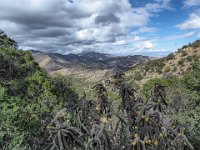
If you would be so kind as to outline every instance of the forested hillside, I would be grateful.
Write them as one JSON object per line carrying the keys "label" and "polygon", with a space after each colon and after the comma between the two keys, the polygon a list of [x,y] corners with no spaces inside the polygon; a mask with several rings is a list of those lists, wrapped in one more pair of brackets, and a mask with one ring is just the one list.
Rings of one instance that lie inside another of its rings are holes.
{"label": "forested hillside", "polygon": [[74,104],[78,98],[77,94],[72,90],[71,83],[67,79],[61,78],[55,78],[49,77],[46,71],[40,68],[38,64],[34,61],[29,52],[20,50],[17,49],[17,43],[13,40],[9,38],[3,31],[0,35],[0,149],[4,150],[5,149],[27,149],[35,144],[38,145],[45,145],[48,138],[48,134],[46,129],[46,125],[50,123],[50,120],[55,113],[64,107],[71,108]]}

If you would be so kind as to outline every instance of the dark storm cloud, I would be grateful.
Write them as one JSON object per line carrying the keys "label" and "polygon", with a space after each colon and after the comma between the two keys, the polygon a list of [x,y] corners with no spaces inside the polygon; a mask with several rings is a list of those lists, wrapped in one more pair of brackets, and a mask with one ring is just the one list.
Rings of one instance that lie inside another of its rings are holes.
{"label": "dark storm cloud", "polygon": [[0,19],[16,23],[17,24],[22,25],[26,28],[31,30],[38,29],[44,29],[48,27],[65,27],[70,28],[68,27],[73,27],[73,20],[69,21],[71,19],[69,19],[65,16],[54,15],[48,14],[42,15],[44,14],[18,14],[17,16],[17,14],[13,16],[14,12],[11,17],[10,15],[7,16],[1,16],[0,14]]}
{"label": "dark storm cloud", "polygon": [[58,37],[62,36],[69,35],[73,34],[72,31],[70,32],[71,29],[70,28],[66,29],[68,28],[62,28],[54,27],[56,28],[51,27],[44,29],[34,30],[32,34],[34,37],[51,37],[49,38],[54,37]]}
{"label": "dark storm cloud", "polygon": [[96,15],[95,22],[96,24],[109,25],[107,24],[116,23],[120,23],[120,21],[119,17],[118,17],[111,13],[112,14],[101,14],[97,16]]}
{"label": "dark storm cloud", "polygon": [[[0,27],[3,30],[16,40],[22,48],[39,49],[47,49],[48,51],[57,50],[70,51],[73,49],[71,48],[78,49],[81,47],[88,46],[92,47],[97,43],[101,43],[114,42],[116,39],[116,37],[125,33],[120,30],[121,26],[114,26],[108,24],[114,23],[120,25],[120,19],[114,13],[118,10],[122,11],[128,7],[130,10],[130,6],[126,6],[128,2],[121,0],[118,2],[112,1],[108,5],[106,0],[98,0],[94,2],[91,0],[73,1],[73,3],[70,3],[65,0],[18,0],[14,1],[10,0],[4,1],[5,0],[0,0]],[[107,25],[107,27],[102,27],[102,25]]]}

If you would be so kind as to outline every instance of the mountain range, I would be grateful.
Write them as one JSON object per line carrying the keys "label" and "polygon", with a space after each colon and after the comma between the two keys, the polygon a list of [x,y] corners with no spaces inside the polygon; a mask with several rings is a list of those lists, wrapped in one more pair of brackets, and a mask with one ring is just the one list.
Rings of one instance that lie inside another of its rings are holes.
{"label": "mountain range", "polygon": [[39,65],[53,75],[59,74],[62,75],[72,75],[81,78],[86,78],[93,81],[104,79],[104,78],[114,74],[117,71],[126,71],[130,69],[139,64],[144,63],[151,59],[150,57],[146,56],[139,55],[129,56],[115,56],[108,54],[90,51],[91,52],[85,52],[77,54],[72,54],[72,53],[65,55],[60,54],[56,53],[46,53],[39,51],[31,51],[34,58],[39,64]]}

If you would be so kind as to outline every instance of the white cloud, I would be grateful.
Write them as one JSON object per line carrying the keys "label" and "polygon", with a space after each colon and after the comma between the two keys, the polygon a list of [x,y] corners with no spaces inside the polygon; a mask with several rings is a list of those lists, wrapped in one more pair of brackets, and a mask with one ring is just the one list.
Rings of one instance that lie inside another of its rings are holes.
{"label": "white cloud", "polygon": [[164,38],[167,40],[175,40],[180,39],[189,38],[196,35],[196,32],[187,32],[189,33],[182,34],[171,36]]}
{"label": "white cloud", "polygon": [[144,40],[144,38],[140,36],[136,35],[132,37],[134,38],[133,39],[132,38],[133,42],[140,42]]}
{"label": "white cloud", "polygon": [[180,29],[200,29],[200,14],[197,14],[194,13],[190,14],[189,18],[184,22],[180,24],[179,24],[175,27],[178,27]]}
{"label": "white cloud", "polygon": [[200,0],[184,0],[184,2],[183,2],[185,7],[197,6],[200,5]]}
{"label": "white cloud", "polygon": [[124,40],[118,40],[120,41],[116,41],[116,42],[112,44],[115,46],[127,45],[126,44],[128,43]]}
{"label": "white cloud", "polygon": [[[131,28],[139,28],[138,33],[145,32],[155,32],[157,29],[148,27],[148,23],[151,17],[154,17],[157,13],[166,9],[170,9],[169,4],[170,0],[156,0],[152,3],[148,3],[142,7],[132,8],[132,7],[128,0],[73,0],[73,4],[66,0],[12,0],[0,0],[0,29],[4,30],[10,36],[16,40],[22,48],[39,49],[54,52],[63,52],[61,53],[78,52],[83,51],[88,49],[95,50],[109,49],[113,50],[117,49],[116,47],[124,46],[131,43],[144,41],[145,39],[138,35],[131,35],[128,29]],[[149,49],[155,46],[150,42],[145,41],[140,48]]]}
{"label": "white cloud", "polygon": [[141,50],[148,49],[154,49],[155,48],[155,44],[154,44],[150,41],[144,41],[142,42],[136,46],[138,49],[143,49]]}
{"label": "white cloud", "polygon": [[141,27],[140,29],[139,27],[138,33],[153,33],[158,31],[158,29],[150,27]]}

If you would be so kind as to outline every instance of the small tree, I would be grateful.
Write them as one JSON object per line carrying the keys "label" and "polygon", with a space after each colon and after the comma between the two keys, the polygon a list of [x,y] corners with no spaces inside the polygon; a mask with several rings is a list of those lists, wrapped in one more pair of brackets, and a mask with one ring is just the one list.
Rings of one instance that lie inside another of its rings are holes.
{"label": "small tree", "polygon": [[15,40],[12,39],[7,36],[4,32],[0,30],[0,47],[15,48],[15,50],[18,46]]}

